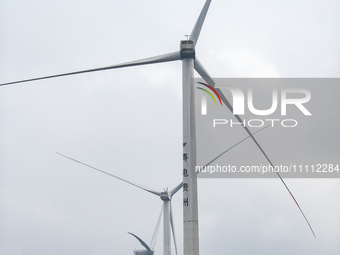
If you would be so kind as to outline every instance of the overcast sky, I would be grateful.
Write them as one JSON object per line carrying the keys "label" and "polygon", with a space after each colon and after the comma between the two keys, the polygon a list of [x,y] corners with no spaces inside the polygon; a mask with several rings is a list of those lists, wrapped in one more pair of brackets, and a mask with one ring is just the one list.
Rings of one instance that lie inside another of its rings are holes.
{"label": "overcast sky", "polygon": [[[162,205],[161,200],[155,196],[57,155],[57,151],[119,176],[158,190],[171,189],[182,181],[182,113],[181,62],[171,62],[162,64],[121,69],[0,87],[0,254],[8,255],[79,254],[132,254],[133,249],[142,246],[126,232],[133,232],[149,243]],[[186,34],[190,34],[204,1],[119,0],[79,1],[74,0],[44,1],[0,0],[0,83],[34,77],[105,66],[175,51]],[[196,49],[198,58],[213,77],[278,77],[314,78],[340,76],[340,2],[335,0],[265,1],[220,1],[214,0],[211,5]],[[287,183],[309,219],[317,235],[315,240],[298,209],[280,181],[276,179],[199,179],[199,218],[201,254],[325,254],[336,255],[340,253],[340,179],[286,179]],[[307,126],[297,134],[305,134],[301,139],[285,136],[279,137],[271,130],[262,132],[258,138],[275,159],[295,155],[303,150],[303,155],[316,156],[327,163],[339,160],[339,103],[335,101],[339,88],[329,91],[318,90],[313,111],[325,125]],[[182,219],[182,199],[180,191],[173,199],[176,234],[181,255],[183,246]],[[251,141],[246,141],[218,162],[223,162],[249,154],[262,156]],[[225,134],[225,149],[244,137],[246,133],[241,128]],[[211,154],[217,155],[223,147],[220,139],[217,147],[214,143],[201,145],[211,147]],[[162,236],[160,232],[156,246],[156,254],[162,254]]]}

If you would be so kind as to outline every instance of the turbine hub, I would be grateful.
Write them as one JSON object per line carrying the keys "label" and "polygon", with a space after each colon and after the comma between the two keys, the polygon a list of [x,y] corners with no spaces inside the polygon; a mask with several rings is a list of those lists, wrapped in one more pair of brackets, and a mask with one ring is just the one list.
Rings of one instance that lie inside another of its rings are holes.
{"label": "turbine hub", "polygon": [[180,51],[181,59],[187,58],[191,58],[195,59],[195,45],[193,40],[182,40],[180,43]]}
{"label": "turbine hub", "polygon": [[163,193],[162,191],[160,198],[164,201],[171,201],[171,193],[166,191],[164,191]]}

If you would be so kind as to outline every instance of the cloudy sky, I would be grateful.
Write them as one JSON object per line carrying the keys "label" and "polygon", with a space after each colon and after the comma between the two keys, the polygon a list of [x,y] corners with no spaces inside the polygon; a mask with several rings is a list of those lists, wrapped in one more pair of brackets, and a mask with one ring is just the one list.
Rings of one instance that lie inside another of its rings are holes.
{"label": "cloudy sky", "polygon": [[[117,175],[158,190],[170,189],[181,182],[182,157],[182,135],[181,62],[128,68],[0,87],[0,253],[5,255],[80,254],[129,254],[141,245],[126,232],[132,232],[150,242],[161,206],[161,200],[157,197],[61,157],[54,152],[57,151]],[[0,0],[0,83],[34,77],[99,67],[171,52],[179,48],[179,42],[190,32],[205,1],[116,0],[82,1],[71,0],[47,1]],[[213,77],[263,77],[326,78],[340,76],[340,2],[335,0],[309,1],[230,0],[212,2],[197,47],[197,56]],[[340,183],[338,179],[287,179],[287,183],[311,222],[317,235],[314,239],[293,201],[278,179],[199,179],[200,254],[230,253],[235,254],[340,254],[340,248]],[[339,122],[339,103],[335,102],[338,88],[326,92],[318,90],[313,110],[325,124],[298,129],[303,139],[290,136],[277,136],[273,130],[264,131],[257,137],[276,160],[301,153],[330,163],[340,159],[339,136],[336,132]],[[225,144],[200,144],[211,147],[211,155],[198,159],[202,163],[247,135],[241,128],[225,134]],[[180,254],[183,246],[181,195],[179,192],[173,199],[176,232]],[[261,162],[261,156],[251,141],[246,141],[218,162],[222,162],[253,153]],[[160,233],[156,247],[156,253],[162,253],[162,237]],[[211,142],[220,139],[211,133]],[[198,135],[207,136],[199,128]]]}

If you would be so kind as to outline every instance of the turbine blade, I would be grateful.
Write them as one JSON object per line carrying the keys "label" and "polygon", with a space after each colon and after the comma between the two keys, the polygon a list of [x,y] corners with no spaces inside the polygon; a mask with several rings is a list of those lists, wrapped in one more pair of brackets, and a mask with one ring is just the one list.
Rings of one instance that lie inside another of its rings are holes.
{"label": "turbine blade", "polygon": [[197,58],[196,58],[194,62],[194,68],[197,72],[210,86],[214,87],[215,83],[203,66]]}
{"label": "turbine blade", "polygon": [[171,196],[175,195],[183,186],[183,183],[180,183],[180,184],[176,186],[172,191],[171,189]]}
{"label": "turbine blade", "polygon": [[146,249],[150,254],[153,254],[154,253],[152,249],[140,238],[136,235],[132,233],[129,232],[127,233],[135,237]]}
{"label": "turbine blade", "polygon": [[[194,63],[194,67],[195,69],[200,75],[210,86],[214,87],[215,83],[198,59],[196,59]],[[316,236],[308,220],[300,206],[280,174],[277,171],[276,173],[283,184],[293,199],[295,203],[298,207],[300,211],[308,225],[315,238],[316,238]],[[245,130],[255,143],[267,160],[273,168],[275,167],[261,146],[255,138],[254,136],[246,126],[243,126]],[[233,108],[232,106],[219,88],[214,89],[216,90],[224,104],[228,107],[231,112],[233,113]],[[239,122],[242,123],[241,119],[238,115],[234,115]],[[219,157],[225,153],[223,153],[214,159],[205,166],[207,166]],[[233,147],[240,143],[240,142],[233,146]],[[262,130],[260,130],[256,132],[260,132]]]}
{"label": "turbine blade", "polygon": [[149,188],[143,186],[127,180],[114,175],[99,169],[89,165],[77,160],[70,157],[64,155],[60,153],[56,152],[57,154],[73,161],[88,167],[93,169],[97,171],[105,174],[120,180],[137,187],[160,197],[161,193],[153,190]]}
{"label": "turbine blade", "polygon": [[205,18],[211,2],[211,0],[207,0],[199,16],[193,29],[189,39],[194,41],[195,45],[196,45],[202,28]]}
{"label": "turbine blade", "polygon": [[[211,77],[209,75],[203,66],[199,61],[197,58],[194,63],[194,67],[195,69],[201,76],[210,86],[214,87],[215,83]],[[295,203],[298,207],[309,227],[315,238],[316,238],[316,236],[308,220],[297,201],[281,176],[277,171],[276,173],[283,184],[293,199]],[[261,146],[250,131],[246,126],[243,126],[246,131],[255,143],[267,160],[273,168],[275,167]],[[233,108],[232,106],[219,88],[214,89],[216,90],[224,104],[228,107],[231,112],[233,113]],[[234,115],[239,122],[242,123],[241,119],[238,115]],[[208,165],[219,157],[225,153],[223,153],[220,155],[212,161],[207,164]]]}
{"label": "turbine blade", "polygon": [[[227,152],[229,151],[244,141],[250,138],[250,136],[248,136],[246,137],[233,145],[213,159],[200,168],[200,170],[204,167],[208,166],[209,165],[219,158]],[[260,132],[269,127],[269,125],[268,125],[253,133],[252,134],[254,135]],[[201,172],[197,172],[197,174],[199,173]]]}
{"label": "turbine blade", "polygon": [[161,210],[156,226],[155,231],[152,238],[151,243],[151,248],[153,251],[156,242],[160,226],[160,221],[161,223],[162,214],[164,209],[164,205],[163,203]]}
{"label": "turbine blade", "polygon": [[[295,203],[299,209],[309,227],[311,231],[315,238],[316,238],[316,236],[307,218],[304,213],[299,204],[295,198],[285,182],[281,176],[277,171],[276,173],[277,175],[291,196]],[[267,160],[272,167],[274,168],[274,166],[273,164],[261,146],[247,127],[242,125],[246,131],[255,143]],[[232,113],[233,113],[233,108],[232,106],[219,88],[216,88],[216,90],[220,96],[222,100]],[[241,118],[237,115],[234,115],[239,122],[242,123],[242,122]]]}
{"label": "turbine blade", "polygon": [[170,200],[170,223],[173,235],[174,243],[175,247],[176,255],[178,254],[177,249],[177,244],[175,235],[174,222],[173,217],[172,204]]}
{"label": "turbine blade", "polygon": [[0,84],[0,86],[2,86],[14,84],[27,82],[45,79],[53,78],[72,75],[99,71],[128,67],[142,65],[158,63],[180,60],[180,53],[178,52],[174,52],[170,53],[157,56],[139,60],[129,62],[110,66],[91,69],[72,72],[40,77],[22,80],[10,82]]}

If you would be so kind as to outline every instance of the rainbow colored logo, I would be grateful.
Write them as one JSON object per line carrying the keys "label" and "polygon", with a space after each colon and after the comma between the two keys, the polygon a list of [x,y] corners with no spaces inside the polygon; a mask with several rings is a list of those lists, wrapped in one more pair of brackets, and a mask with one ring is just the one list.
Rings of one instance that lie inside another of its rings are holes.
{"label": "rainbow colored logo", "polygon": [[[196,82],[206,87],[212,91],[217,97],[222,107],[222,101],[219,95],[215,89],[211,86],[205,83],[200,82]],[[201,113],[202,115],[206,115],[207,113],[207,105],[206,98],[204,97],[202,97],[201,106]],[[196,88],[201,90],[207,93],[213,100],[215,104],[216,106],[217,104],[217,103],[215,99],[213,94],[208,90],[200,87],[196,87]]]}

